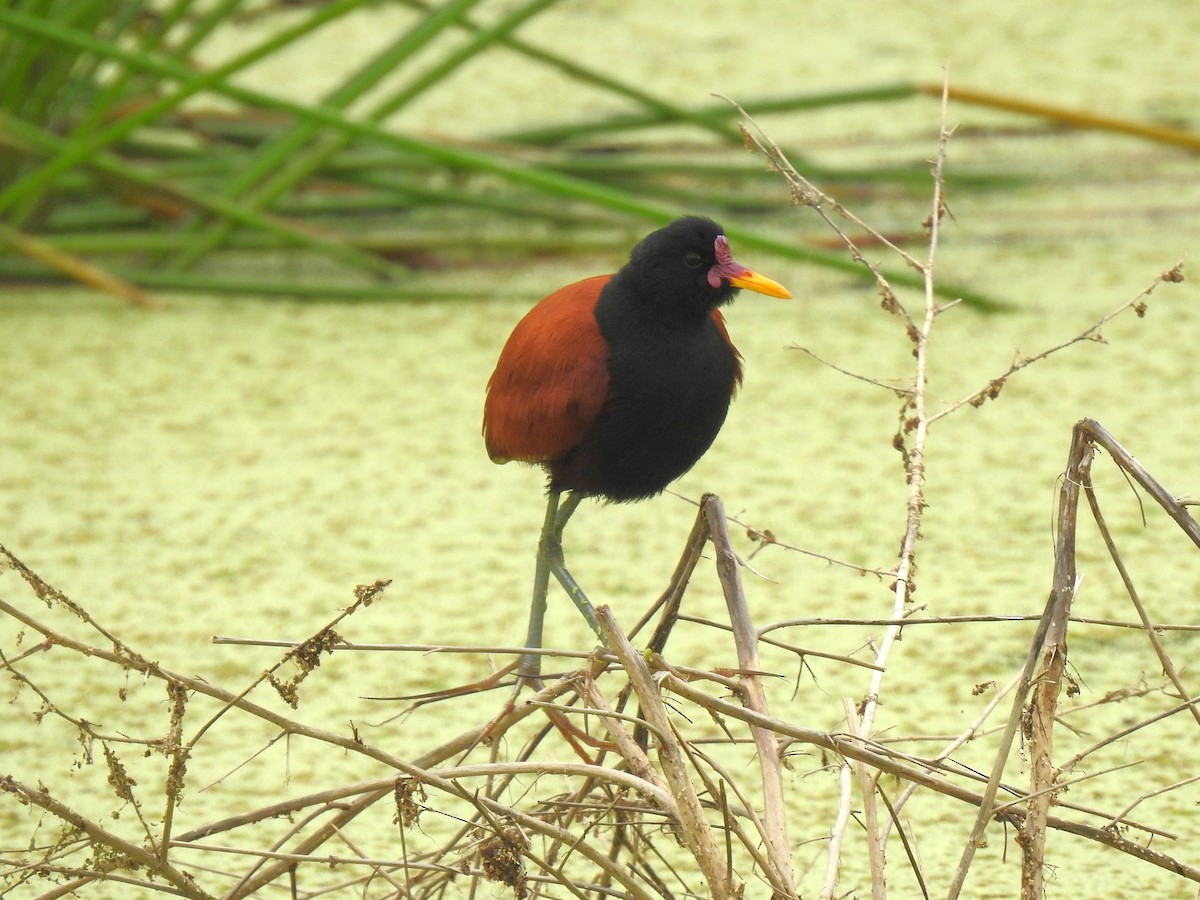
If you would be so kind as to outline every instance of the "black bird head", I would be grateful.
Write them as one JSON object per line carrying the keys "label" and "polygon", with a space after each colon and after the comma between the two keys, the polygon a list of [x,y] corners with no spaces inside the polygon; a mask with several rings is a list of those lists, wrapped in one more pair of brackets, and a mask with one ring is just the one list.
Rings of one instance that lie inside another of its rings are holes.
{"label": "black bird head", "polygon": [[688,314],[705,314],[730,302],[741,288],[780,298],[790,298],[790,293],[779,284],[752,271],[734,260],[723,228],[712,220],[698,216],[685,216],[648,235],[633,248],[628,262],[616,276],[623,288],[665,311],[669,309]]}

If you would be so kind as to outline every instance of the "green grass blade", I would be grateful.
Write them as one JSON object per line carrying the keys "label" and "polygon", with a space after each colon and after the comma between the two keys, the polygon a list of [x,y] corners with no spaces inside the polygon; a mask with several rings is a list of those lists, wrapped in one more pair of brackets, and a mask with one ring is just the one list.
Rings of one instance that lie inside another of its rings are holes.
{"label": "green grass blade", "polygon": [[[186,61],[199,45],[210,36],[213,30],[220,26],[235,9],[242,4],[243,0],[221,0],[192,23],[186,36],[171,51],[175,59],[180,62]],[[177,0],[186,9],[193,4],[193,0]]]}
{"label": "green grass blade", "polygon": [[465,45],[452,52],[382,104],[372,111],[370,117],[371,121],[379,121],[399,110],[456,70],[464,63],[495,43],[502,40],[527,21],[560,0],[530,0],[524,6],[518,7],[487,29],[474,29],[474,37]]}
{"label": "green grass blade", "polygon": [[[341,111],[320,104],[308,107],[231,85],[226,77],[250,61],[247,57],[266,49],[264,44],[254,50],[200,78],[192,77],[175,93],[213,90],[265,109],[273,109],[319,122],[335,131],[418,156],[453,169],[492,175],[563,200],[574,200],[655,225],[664,224],[683,212],[677,208],[648,202],[626,191],[562,174],[500,156],[427,141],[381,129],[377,124],[348,120]],[[119,58],[131,58],[134,62],[179,78],[179,63],[150,54],[137,54],[94,40],[91,36],[0,8],[0,23],[37,34],[52,30],[59,40]],[[844,254],[808,249],[738,230],[740,243],[785,257],[851,273],[863,279],[870,276]],[[963,298],[966,302],[984,308],[995,308],[995,302],[947,284],[939,289],[939,296]],[[921,288],[923,280],[906,271],[884,271],[894,285]],[[55,159],[61,172],[85,157],[76,144],[73,154],[65,152]],[[345,2],[326,8],[325,13],[347,6]]]}
{"label": "green grass blade", "polygon": [[[477,292],[468,288],[420,286],[372,283],[325,283],[305,281],[275,281],[191,272],[166,272],[156,269],[137,269],[114,267],[104,271],[113,278],[133,285],[156,290],[209,295],[220,294],[248,297],[276,297],[327,302],[471,300],[479,298]],[[68,280],[58,273],[30,265],[0,264],[0,282],[42,282],[59,283]],[[503,296],[503,292],[492,291],[489,296]]]}
{"label": "green grass blade", "polygon": [[[230,182],[225,194],[235,198],[272,173],[281,173],[249,200],[251,208],[264,208],[273,200],[308,174],[326,156],[308,157],[301,164],[289,161],[322,130],[322,123],[303,117],[289,130],[267,144]],[[382,78],[481,0],[454,0],[435,15],[427,17],[378,54],[345,82],[324,98],[323,105],[330,109],[343,110],[377,84]],[[187,268],[218,246],[231,231],[230,223],[220,223],[198,237],[192,247],[167,264],[172,269]]]}
{"label": "green grass blade", "polygon": [[[110,117],[115,106],[135,93],[139,70],[124,64],[119,69],[115,76],[107,79],[107,84],[92,101],[71,130],[72,134],[83,135],[95,130]],[[132,24],[142,10],[143,3],[128,3],[124,5],[123,15],[108,31],[117,38],[124,34],[132,32],[140,37],[139,50],[144,53],[153,52],[159,49],[169,29],[186,9],[187,0],[176,0],[174,8],[168,9],[164,15],[150,17],[156,27],[145,29],[133,29]],[[92,71],[86,77],[89,82],[95,82],[94,70],[102,61],[100,57],[92,56]],[[154,85],[147,85],[147,92],[152,92]]]}
{"label": "green grass blade", "polygon": [[[458,48],[407,86],[372,109],[366,118],[368,122],[379,123],[446,77],[468,60],[558,0],[532,0],[504,17],[489,29],[477,29],[475,38],[465,46]],[[252,204],[255,208],[265,208],[325,165],[333,156],[352,142],[353,135],[343,133],[330,136],[314,145],[308,152],[283,165],[273,165],[276,174],[253,195]],[[424,38],[460,20],[475,0],[467,3],[450,4],[439,15],[430,17],[421,24],[417,33]],[[198,242],[180,262],[184,265],[193,264],[216,245],[217,232],[210,240]],[[385,65],[373,67],[363,75],[370,75],[372,85],[400,59],[392,60],[390,53]],[[404,43],[404,56],[408,56],[415,47],[411,41]],[[358,82],[364,88],[370,85],[364,82]]]}
{"label": "green grass blade", "polygon": [[[218,88],[232,75],[329,22],[372,0],[336,0],[317,11],[302,23],[284,30],[209,72],[198,75],[191,73],[169,94],[149,104],[110,126],[72,142],[56,157],[0,192],[0,213],[12,208],[16,203],[47,188],[57,176],[86,160],[91,155],[109,146],[139,127],[178,107],[187,98],[206,90]],[[10,9],[0,8],[0,24],[45,35],[64,44],[76,42],[81,32]],[[116,46],[89,37],[88,48],[114,59],[129,59],[142,68],[153,68],[154,55],[121,50]]]}
{"label": "green grass blade", "polygon": [[[590,69],[573,60],[536,46],[517,37],[507,36],[500,39],[501,44],[531,60],[555,69],[572,79],[632,101],[661,122],[679,122],[691,124],[729,141],[737,142],[741,139],[738,130],[721,121],[695,117],[689,110],[653,95],[636,86],[620,80],[609,74]],[[404,0],[406,5],[426,11],[432,7],[424,0]],[[474,32],[482,31],[483,27],[466,19],[462,26]]]}
{"label": "green grass blade", "polygon": [[[860,103],[890,102],[921,95],[921,86],[915,83],[898,83],[858,89],[776,98],[761,98],[738,102],[751,115],[791,112]],[[676,121],[678,117],[651,110],[646,112],[617,115],[592,121],[511,132],[499,136],[500,140],[532,144],[554,144],[569,140],[656,127]],[[724,100],[685,110],[686,121],[714,125],[734,121],[739,114],[736,107]],[[740,137],[740,131],[734,126],[731,131]]]}
{"label": "green grass blade", "polygon": [[[147,172],[123,162],[108,153],[99,153],[89,159],[88,165],[110,177],[144,190],[151,194],[160,194],[177,200],[190,207],[207,210],[250,228],[259,229],[275,236],[288,245],[308,247],[353,266],[390,277],[405,277],[406,270],[376,256],[356,250],[342,242],[315,232],[310,228],[299,228],[278,218],[247,209],[234,201],[218,196],[201,194],[173,184],[154,172]],[[20,120],[0,113],[0,132],[11,136],[22,144],[46,154],[62,154],[65,144],[64,139],[42,131]]]}

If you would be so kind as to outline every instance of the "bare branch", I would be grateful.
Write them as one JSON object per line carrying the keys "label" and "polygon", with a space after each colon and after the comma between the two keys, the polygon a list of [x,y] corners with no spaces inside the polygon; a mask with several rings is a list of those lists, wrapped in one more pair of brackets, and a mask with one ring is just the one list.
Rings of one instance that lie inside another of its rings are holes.
{"label": "bare branch", "polygon": [[1146,308],[1146,299],[1162,283],[1178,283],[1182,281],[1183,260],[1170,269],[1154,278],[1149,285],[1136,295],[1096,321],[1078,334],[1056,345],[1031,356],[1018,359],[1007,370],[991,380],[986,386],[953,403],[930,418],[931,424],[967,405],[978,407],[988,400],[995,399],[1012,375],[1063,350],[1086,341],[1101,341],[1102,326],[1132,308],[1139,317],[1145,316]]}

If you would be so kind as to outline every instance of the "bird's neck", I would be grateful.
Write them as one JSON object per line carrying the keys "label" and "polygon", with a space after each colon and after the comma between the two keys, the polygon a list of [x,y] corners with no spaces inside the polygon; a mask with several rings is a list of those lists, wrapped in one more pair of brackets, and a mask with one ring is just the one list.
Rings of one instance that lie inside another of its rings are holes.
{"label": "bird's neck", "polygon": [[616,274],[605,286],[595,308],[596,319],[606,328],[627,329],[641,333],[670,332],[703,327],[711,318],[713,307],[695,302],[695,298],[674,296],[650,279],[626,277],[624,271]]}

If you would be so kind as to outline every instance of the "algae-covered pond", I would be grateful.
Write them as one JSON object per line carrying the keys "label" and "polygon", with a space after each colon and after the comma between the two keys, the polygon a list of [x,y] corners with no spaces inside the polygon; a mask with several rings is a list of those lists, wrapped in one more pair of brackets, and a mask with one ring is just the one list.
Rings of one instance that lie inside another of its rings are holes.
{"label": "algae-covered pond", "polygon": [[[560,284],[621,265],[620,254],[591,253],[544,263],[415,274],[419,284],[470,277],[475,300],[356,304],[165,295],[165,308],[146,311],[74,289],[7,290],[0,298],[0,542],[124,641],[164,667],[236,688],[276,661],[279,650],[212,644],[212,635],[302,640],[352,601],[355,585],[391,578],[385,597],[338,628],[352,642],[516,645],[522,638],[544,484],[537,470],[489,463],[479,433],[483,389],[507,332],[530,304]],[[534,21],[522,36],[609,66],[681,102],[913,80],[938,82],[948,61],[954,83],[1200,130],[1200,64],[1193,48],[1200,10],[1185,1],[1138,5],[776,3],[569,3]],[[911,378],[912,358],[902,327],[860,280],[735,247],[738,258],[791,288],[789,304],[744,294],[726,316],[746,363],[746,380],[715,447],[672,490],[651,503],[582,507],[568,533],[567,558],[591,597],[632,622],[662,590],[682,549],[701,493],[719,493],[731,514],[787,544],[870,568],[893,568],[904,523],[904,474],[892,443],[901,402],[890,391],[849,378],[791,345],[874,380]],[[979,389],[1015,361],[1074,337],[1200,247],[1200,181],[1196,155],[1123,135],[1029,126],[1027,118],[951,104],[949,211],[937,260],[940,277],[1006,301],[1007,312],[987,315],[961,305],[936,320],[928,388],[934,410]],[[1051,581],[1054,504],[1073,422],[1095,417],[1177,495],[1200,497],[1194,422],[1200,306],[1192,280],[1157,289],[1143,318],[1126,311],[1088,340],[1017,374],[994,402],[961,409],[932,428],[916,600],[929,616],[1041,613]],[[891,654],[876,731],[879,736],[930,735],[907,748],[931,753],[968,725],[1022,664],[1035,622],[910,628]],[[401,706],[361,698],[422,693],[485,675],[487,659],[336,653],[305,683],[300,715],[411,755],[489,716],[497,695],[426,707],[402,721],[388,719]],[[467,70],[404,115],[405,128],[466,138],[598,112],[612,103],[515,59],[507,69]],[[824,167],[906,163],[933,157],[939,120],[935,99],[763,118],[771,136]],[[1101,500],[1145,601],[1160,623],[1198,623],[1200,553],[1155,513],[1102,458],[1095,465]],[[757,623],[807,617],[888,618],[888,582],[779,546],[756,553],[745,583]],[[1156,689],[1068,719],[1081,745],[1169,706],[1158,661],[1139,632],[1079,626],[1069,644],[1080,708],[1119,690]],[[290,796],[324,783],[305,752],[275,745],[234,773],[271,735],[229,734],[188,772],[194,784],[179,814],[198,824],[234,797]],[[1199,773],[1195,721],[1180,716],[1120,743],[1095,769],[1141,760],[1135,768],[1071,787],[1070,800],[1117,813],[1140,795]],[[0,717],[4,769],[64,796],[97,790],[70,725],[54,715],[33,721],[41,701],[13,685]],[[1051,836],[1049,897],[1194,896],[1191,882],[1075,837]],[[163,691],[138,679],[96,680],[96,670],[58,651],[28,665],[57,707],[81,710],[112,730],[142,727]],[[794,656],[763,654],[783,679],[771,695],[774,713],[817,729],[844,728],[842,698],[862,699],[867,673],[817,660],[799,677]],[[838,785],[814,755],[793,759],[787,787],[797,806],[795,865],[805,897],[819,893]],[[908,809],[933,894],[943,893],[974,813],[920,795]],[[1127,621],[1136,618],[1098,538],[1084,524],[1076,614]],[[1194,865],[1200,862],[1196,785],[1144,800],[1137,817],[1176,836],[1153,845]],[[844,201],[881,230],[919,236],[929,199],[860,185]],[[313,92],[349,54],[325,46],[245,77],[298,96]],[[969,897],[1015,897],[1020,855],[997,828],[973,868]],[[863,657],[883,628],[830,626],[788,632],[797,645]],[[732,665],[732,653],[698,625],[680,628],[671,660],[701,667]],[[789,206],[783,181],[767,229],[787,240],[831,239],[811,210]],[[590,648],[591,634],[560,593],[552,595],[546,634],[550,646]],[[721,590],[704,560],[685,604],[690,615],[721,618]],[[397,12],[381,5],[348,23],[338,46],[368,45]],[[1195,682],[1200,636],[1170,631],[1163,638],[1185,681]],[[27,844],[33,812],[0,804],[0,847]],[[845,853],[842,895],[867,896],[866,860],[853,842]],[[955,171],[1018,175],[1004,189],[953,192]],[[894,896],[919,896],[898,848],[889,873]],[[32,636],[5,624],[3,650],[10,659],[28,649]],[[981,741],[957,757],[986,771],[991,746]],[[27,601],[15,572],[3,573],[0,597]],[[756,546],[735,528],[735,547],[748,557]],[[1014,763],[1007,780],[1028,784]],[[900,298],[919,311],[919,291]]]}

